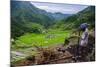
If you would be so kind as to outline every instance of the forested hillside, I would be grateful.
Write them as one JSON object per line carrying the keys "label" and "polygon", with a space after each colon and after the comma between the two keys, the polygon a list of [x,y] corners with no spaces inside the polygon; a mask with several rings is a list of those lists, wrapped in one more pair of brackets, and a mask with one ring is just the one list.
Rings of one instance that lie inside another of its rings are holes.
{"label": "forested hillside", "polygon": [[19,36],[26,32],[34,32],[41,33],[40,29],[44,27],[46,27],[47,29],[48,26],[53,24],[53,20],[55,19],[45,14],[47,12],[43,10],[41,10],[39,9],[34,6],[29,2],[23,2],[15,1],[17,2],[11,1],[11,25],[12,31],[11,29],[12,37],[14,37]]}
{"label": "forested hillside", "polygon": [[90,6],[85,9],[79,12],[78,13],[71,16],[65,19],[64,19],[58,23],[54,25],[54,27],[61,28],[65,30],[68,29],[78,28],[79,25],[83,23],[87,23],[90,24],[90,27],[93,28],[95,27],[95,7],[94,6]]}
{"label": "forested hillside", "polygon": [[51,13],[47,12],[44,10],[39,9],[37,8],[29,2],[26,2],[22,1],[24,2],[19,1],[13,2],[15,1],[11,1],[11,27],[12,31],[11,29],[12,38],[15,38],[27,32],[30,32],[41,33],[43,28],[48,28],[56,22],[54,21],[60,20],[69,16],[70,16],[70,15],[59,13]]}

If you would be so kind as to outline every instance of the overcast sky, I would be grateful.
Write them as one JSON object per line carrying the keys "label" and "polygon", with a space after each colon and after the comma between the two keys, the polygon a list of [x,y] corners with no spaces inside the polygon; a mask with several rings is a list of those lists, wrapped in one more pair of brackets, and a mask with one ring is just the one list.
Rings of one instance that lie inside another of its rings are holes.
{"label": "overcast sky", "polygon": [[38,8],[45,10],[48,12],[53,12],[51,13],[60,12],[66,14],[74,14],[86,8],[87,7],[89,6],[86,5],[77,5],[73,4],[75,5],[69,4],[61,4],[49,3],[45,3],[41,2],[43,3],[39,2],[31,2],[32,4]]}

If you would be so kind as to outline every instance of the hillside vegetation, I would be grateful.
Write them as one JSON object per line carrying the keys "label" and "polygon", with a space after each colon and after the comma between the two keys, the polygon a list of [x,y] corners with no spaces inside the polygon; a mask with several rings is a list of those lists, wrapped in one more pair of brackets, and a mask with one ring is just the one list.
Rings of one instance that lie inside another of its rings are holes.
{"label": "hillside vegetation", "polygon": [[73,15],[67,18],[60,21],[58,22],[60,23],[56,23],[54,26],[54,28],[62,28],[64,30],[70,29],[74,29],[78,28],[80,24],[85,23],[91,24],[90,25],[90,29],[95,27],[95,7],[94,6],[90,6],[85,9],[76,14]]}

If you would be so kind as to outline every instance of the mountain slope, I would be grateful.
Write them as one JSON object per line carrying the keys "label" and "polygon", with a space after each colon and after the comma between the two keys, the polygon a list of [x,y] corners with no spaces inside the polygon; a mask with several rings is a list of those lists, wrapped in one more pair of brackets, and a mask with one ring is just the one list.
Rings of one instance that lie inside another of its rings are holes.
{"label": "mountain slope", "polygon": [[50,14],[56,19],[54,20],[60,21],[58,20],[62,20],[66,18],[67,18],[73,14],[63,14],[59,12],[54,13]]}
{"label": "mountain slope", "polygon": [[39,9],[34,6],[29,2],[19,1],[11,1],[11,30],[12,28],[11,33],[12,37],[20,36],[21,35],[25,33],[25,32],[29,32],[33,30],[31,28],[30,30],[31,26],[30,25],[30,29],[29,26],[27,28],[27,24],[30,24],[31,25],[32,23],[39,24],[39,26],[43,26],[47,28],[49,26],[53,24],[54,18],[50,17],[51,16],[46,15],[46,11],[42,10]]}
{"label": "mountain slope", "polygon": [[94,28],[95,26],[95,6],[90,6],[86,8],[78,13],[71,16],[65,19],[56,25],[58,28],[68,29],[77,28],[78,28],[80,24],[85,23],[86,23],[90,24],[90,28]]}

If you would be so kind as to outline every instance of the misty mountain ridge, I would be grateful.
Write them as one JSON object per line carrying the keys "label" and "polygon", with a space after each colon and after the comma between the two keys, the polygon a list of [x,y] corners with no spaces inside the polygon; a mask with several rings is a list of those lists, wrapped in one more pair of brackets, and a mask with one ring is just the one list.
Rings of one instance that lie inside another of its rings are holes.
{"label": "misty mountain ridge", "polygon": [[45,10],[41,9],[37,7],[33,4],[32,5],[39,10],[39,13],[46,15],[50,17],[55,18],[53,19],[57,21],[58,19],[58,21],[66,18],[74,14],[64,14],[60,12],[54,12],[56,13],[48,12]]}

